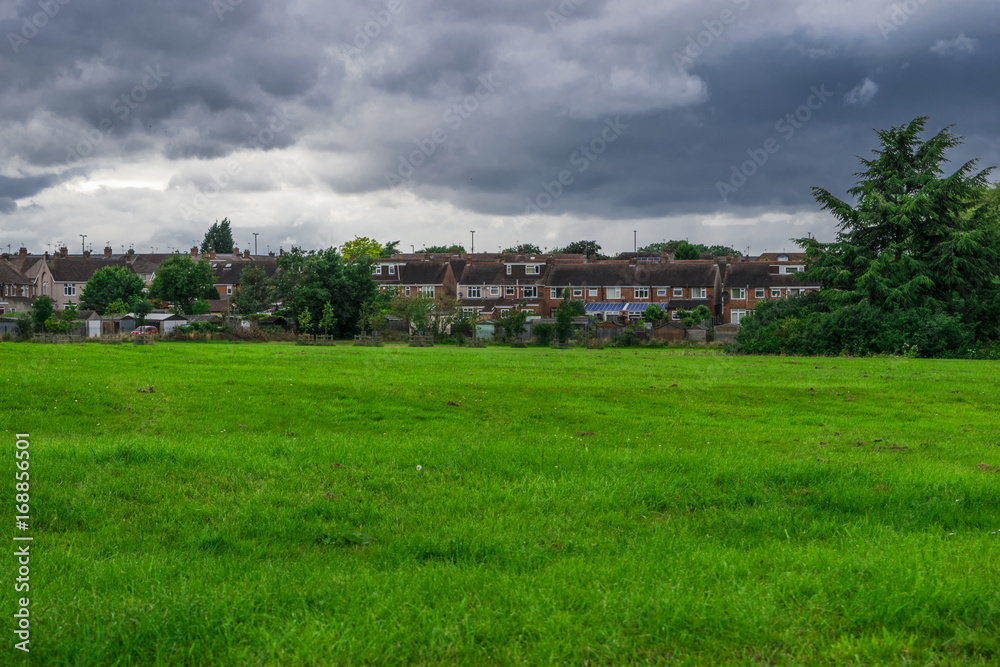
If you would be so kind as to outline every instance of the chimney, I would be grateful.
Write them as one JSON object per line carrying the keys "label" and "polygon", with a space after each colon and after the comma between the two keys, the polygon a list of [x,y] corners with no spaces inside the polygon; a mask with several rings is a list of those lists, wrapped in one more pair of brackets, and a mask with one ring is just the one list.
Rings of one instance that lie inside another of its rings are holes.
{"label": "chimney", "polygon": [[130,257],[134,255],[135,253],[134,249],[130,248],[127,252],[127,255]]}
{"label": "chimney", "polygon": [[285,254],[283,248],[279,247],[279,255],[282,256]]}
{"label": "chimney", "polygon": [[592,253],[587,256],[587,262],[591,262],[592,263],[597,261],[597,255],[594,253]]}
{"label": "chimney", "polygon": [[210,252],[210,259],[213,259],[213,261],[216,257],[216,253],[214,250]]}
{"label": "chimney", "polygon": [[20,247],[18,253],[18,257],[23,257],[27,256],[27,249],[24,247]]}
{"label": "chimney", "polygon": [[59,253],[60,257],[66,257],[68,253],[68,249],[66,247],[62,247],[59,249]]}
{"label": "chimney", "polygon": [[197,257],[198,253],[198,248],[197,246],[193,246],[190,251],[190,256],[193,257]]}
{"label": "chimney", "polygon": [[113,253],[112,247],[108,246],[107,245],[104,249],[104,257],[106,258],[110,258]]}
{"label": "chimney", "polygon": [[268,255],[270,258],[274,258],[275,257],[275,253],[272,251],[270,251]]}
{"label": "chimney", "polygon": [[44,254],[44,259],[47,260],[49,259],[49,252],[46,250]]}
{"label": "chimney", "polygon": [[245,259],[249,259],[250,257],[250,253],[249,249],[245,249],[243,253],[243,258]]}
{"label": "chimney", "polygon": [[238,247],[234,247],[232,251],[232,254],[237,256],[240,255],[240,251]]}
{"label": "chimney", "polygon": [[87,250],[88,251],[84,251],[83,255],[84,257],[89,259],[91,255],[91,251]]}

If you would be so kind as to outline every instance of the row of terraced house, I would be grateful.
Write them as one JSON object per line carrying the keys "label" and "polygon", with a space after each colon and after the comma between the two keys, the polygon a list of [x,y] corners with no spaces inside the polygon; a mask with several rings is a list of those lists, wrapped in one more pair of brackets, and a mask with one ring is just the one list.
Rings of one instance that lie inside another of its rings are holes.
{"label": "row of terraced house", "polygon": [[804,255],[785,253],[751,259],[739,257],[676,261],[666,254],[623,253],[611,261],[578,255],[521,255],[484,253],[453,255],[412,254],[377,260],[373,277],[381,287],[403,295],[452,296],[466,312],[476,312],[480,319],[494,319],[515,308],[542,317],[551,317],[566,297],[584,302],[587,314],[600,321],[638,321],[651,303],[662,309],[673,319],[679,319],[678,312],[706,305],[718,324],[737,324],[761,302],[820,289],[819,285],[803,282],[797,274],[804,270]]}
{"label": "row of terraced house", "polygon": [[[550,317],[567,296],[584,302],[588,314],[598,321],[638,321],[649,304],[655,304],[676,320],[678,310],[707,305],[718,324],[736,324],[760,302],[818,289],[818,285],[803,282],[796,274],[804,270],[803,254],[782,253],[754,258],[735,257],[677,261],[667,254],[624,253],[612,260],[566,254],[524,255],[491,253],[453,254],[398,254],[375,262],[373,279],[382,287],[403,295],[449,296],[458,300],[462,308],[484,320],[496,319],[506,310],[519,309],[538,316]],[[35,296],[50,296],[58,309],[78,302],[84,286],[95,271],[106,266],[122,266],[140,275],[149,286],[161,261],[170,255],[129,252],[114,254],[108,246],[102,255],[70,255],[64,247],[54,254],[29,255],[23,247],[17,255],[0,258],[0,314],[27,311]],[[242,270],[251,265],[261,268],[272,278],[276,271],[276,254],[256,255],[236,249],[230,254],[208,253],[219,298],[210,303],[213,314],[226,312],[229,299],[238,289]],[[201,257],[195,247],[189,253],[193,260]]]}

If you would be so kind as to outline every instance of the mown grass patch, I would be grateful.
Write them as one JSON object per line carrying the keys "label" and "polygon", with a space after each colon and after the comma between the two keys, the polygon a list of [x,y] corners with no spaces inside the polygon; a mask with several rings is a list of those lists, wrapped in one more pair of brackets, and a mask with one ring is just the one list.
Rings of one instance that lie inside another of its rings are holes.
{"label": "mown grass patch", "polygon": [[[0,427],[8,441],[8,496],[13,492],[13,433],[32,434],[33,657],[45,664],[262,664],[548,662],[810,663],[993,663],[998,659],[1000,488],[1000,383],[993,363],[897,359],[814,359],[731,357],[668,350],[430,349],[167,343],[137,348],[0,344],[6,373],[0,394]],[[2,598],[9,619],[15,605],[10,585]]]}

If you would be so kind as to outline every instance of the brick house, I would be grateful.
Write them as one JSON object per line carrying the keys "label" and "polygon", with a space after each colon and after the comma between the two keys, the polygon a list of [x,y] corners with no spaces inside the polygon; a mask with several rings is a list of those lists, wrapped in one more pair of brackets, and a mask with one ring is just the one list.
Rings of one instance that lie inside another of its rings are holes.
{"label": "brick house", "polygon": [[777,262],[750,261],[727,264],[724,281],[724,302],[723,323],[739,324],[743,317],[752,312],[760,302],[785,298],[789,296],[819,290],[822,285],[801,280],[798,274],[804,271],[805,265],[799,261]]}

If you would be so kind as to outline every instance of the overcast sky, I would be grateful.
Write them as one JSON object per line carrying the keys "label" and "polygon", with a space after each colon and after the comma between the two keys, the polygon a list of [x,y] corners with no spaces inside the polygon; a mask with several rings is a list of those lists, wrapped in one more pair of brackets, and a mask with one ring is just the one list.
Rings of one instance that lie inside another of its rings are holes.
{"label": "overcast sky", "polygon": [[929,116],[930,133],[952,124],[967,143],[950,155],[954,163],[979,157],[981,166],[1000,165],[1000,4],[995,0],[721,0],[715,1],[631,0],[354,0],[168,0],[128,3],[105,0],[17,0],[0,6],[0,245],[40,252],[60,242],[79,252],[82,233],[89,247],[168,251],[200,242],[211,223],[229,217],[238,246],[269,250],[337,246],[359,235],[409,245],[461,243],[485,252],[527,241],[550,248],[580,239],[596,239],[608,253],[632,249],[635,229],[639,245],[677,238],[759,252],[796,248],[788,239],[808,234],[831,241],[836,228],[810,197],[812,185],[843,195],[875,143],[874,130]]}

